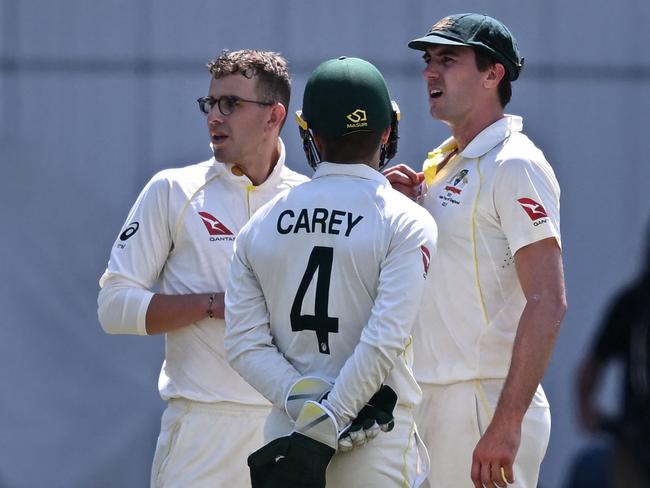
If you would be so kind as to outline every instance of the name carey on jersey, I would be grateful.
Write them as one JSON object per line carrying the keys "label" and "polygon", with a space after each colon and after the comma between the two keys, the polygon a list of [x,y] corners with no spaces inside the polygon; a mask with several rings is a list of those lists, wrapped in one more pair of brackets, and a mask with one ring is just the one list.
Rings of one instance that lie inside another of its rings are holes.
{"label": "name carey on jersey", "polygon": [[277,222],[277,231],[281,234],[295,234],[300,232],[311,233],[319,232],[323,234],[332,234],[336,235],[343,234],[348,237],[354,228],[363,218],[362,214],[356,216],[351,212],[333,209],[319,208],[308,209],[304,208],[300,210],[286,209],[279,214]]}

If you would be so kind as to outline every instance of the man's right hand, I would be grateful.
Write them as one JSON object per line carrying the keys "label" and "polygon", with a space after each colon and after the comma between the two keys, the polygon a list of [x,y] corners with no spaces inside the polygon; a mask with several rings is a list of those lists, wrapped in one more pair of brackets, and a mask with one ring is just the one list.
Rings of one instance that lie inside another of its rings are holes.
{"label": "man's right hand", "polygon": [[309,400],[304,403],[296,421],[294,430],[290,435],[278,438],[248,456],[248,464],[250,469],[252,488],[325,488],[327,467],[337,448],[339,429],[332,413],[322,404]]}
{"label": "man's right hand", "polygon": [[399,164],[383,171],[384,176],[387,178],[393,188],[408,197],[414,200],[418,200],[422,193],[422,183],[424,180],[424,176],[423,172],[417,172],[405,164]]}

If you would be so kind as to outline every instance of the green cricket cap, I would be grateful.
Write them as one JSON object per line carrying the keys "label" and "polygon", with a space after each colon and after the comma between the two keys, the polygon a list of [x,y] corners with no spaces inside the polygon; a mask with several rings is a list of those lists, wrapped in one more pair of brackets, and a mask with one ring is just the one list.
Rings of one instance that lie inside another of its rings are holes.
{"label": "green cricket cap", "polygon": [[434,24],[425,36],[408,42],[408,47],[418,50],[426,51],[427,47],[438,44],[468,46],[484,50],[495,57],[497,61],[504,65],[512,82],[517,79],[523,67],[524,60],[520,55],[518,46],[514,37],[507,27],[499,21],[486,15],[473,13],[463,13],[445,17]]}
{"label": "green cricket cap", "polygon": [[339,137],[355,132],[366,131],[381,132],[391,125],[392,107],[386,82],[380,71],[372,64],[362,59],[342,56],[336,59],[331,59],[320,64],[311,74],[306,84],[303,98],[302,117],[315,133],[328,137]]}

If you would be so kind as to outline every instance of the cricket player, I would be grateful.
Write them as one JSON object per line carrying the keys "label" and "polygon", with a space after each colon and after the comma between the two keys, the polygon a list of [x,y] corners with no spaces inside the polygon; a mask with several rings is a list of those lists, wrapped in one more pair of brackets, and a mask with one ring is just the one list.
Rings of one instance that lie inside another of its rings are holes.
{"label": "cricket player", "polygon": [[[254,487],[323,487],[390,487],[418,486],[427,469],[425,453],[417,438],[413,412],[421,394],[411,370],[411,330],[426,281],[429,262],[435,251],[437,233],[434,221],[424,209],[392,189],[378,168],[396,152],[398,109],[391,101],[383,76],[372,64],[357,58],[342,57],[324,62],[309,77],[298,119],[307,157],[316,171],[311,181],[283,193],[257,212],[237,237],[226,301],[226,351],[235,370],[274,405],[265,427],[266,446],[249,458]],[[347,428],[370,410],[393,411],[394,429],[375,436],[367,425],[354,433],[352,445],[346,441]],[[378,400],[387,390],[396,395],[394,410]]]}
{"label": "cricket player", "polygon": [[131,210],[111,252],[108,266],[100,281],[98,312],[102,327],[107,333],[149,335],[165,333],[166,347],[159,383],[160,396],[168,402],[162,421],[151,473],[151,486],[157,488],[250,487],[246,458],[263,440],[263,423],[269,411],[269,403],[229,367],[222,340],[225,331],[223,302],[235,237],[254,212],[277,194],[307,180],[285,166],[285,149],[279,135],[289,105],[290,79],[285,60],[276,53],[245,50],[233,52],[225,51],[207,65],[211,75],[208,95],[198,100],[200,110],[206,115],[213,157],[201,163],[160,172],[146,185]]}
{"label": "cricket player", "polygon": [[429,153],[420,174],[403,165],[391,169],[387,176],[394,186],[413,193],[423,185],[422,205],[433,215],[440,228],[439,252],[432,258],[431,277],[414,335],[416,376],[424,393],[417,420],[432,458],[429,485],[436,488],[505,487],[535,488],[550,434],[550,411],[541,383],[566,307],[561,248],[559,208],[560,189],[553,171],[542,152],[522,132],[522,118],[503,113],[511,95],[511,82],[517,79],[524,64],[515,39],[505,25],[489,16],[469,13],[448,16],[435,23],[424,37],[410,41],[409,47],[422,51],[430,115],[450,126],[451,137]]}

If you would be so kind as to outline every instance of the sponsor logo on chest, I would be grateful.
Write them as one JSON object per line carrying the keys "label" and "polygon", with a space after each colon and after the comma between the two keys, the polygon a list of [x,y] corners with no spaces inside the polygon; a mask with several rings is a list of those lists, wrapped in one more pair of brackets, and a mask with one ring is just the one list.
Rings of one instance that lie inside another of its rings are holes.
{"label": "sponsor logo on chest", "polygon": [[460,198],[462,193],[469,181],[468,177],[469,171],[468,169],[464,168],[455,173],[452,177],[448,179],[444,188],[438,198],[441,200],[441,204],[443,207],[449,204],[459,205],[461,203]]}
{"label": "sponsor logo on chest", "polygon": [[235,237],[232,231],[221,222],[221,221],[211,214],[205,211],[199,211],[198,214],[202,221],[208,233],[210,241],[234,241]]}

